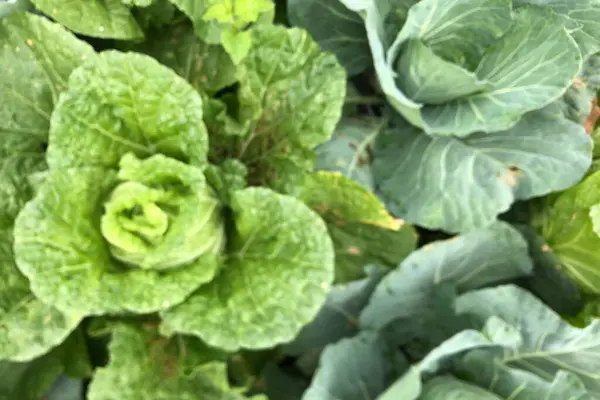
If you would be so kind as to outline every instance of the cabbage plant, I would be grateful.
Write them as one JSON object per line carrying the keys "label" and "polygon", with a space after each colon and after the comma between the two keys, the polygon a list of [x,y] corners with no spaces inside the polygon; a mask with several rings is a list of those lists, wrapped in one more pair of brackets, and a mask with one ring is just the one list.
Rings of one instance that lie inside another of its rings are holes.
{"label": "cabbage plant", "polygon": [[[194,19],[167,20],[168,14],[156,15],[156,9],[111,2],[103,15],[101,3],[79,3],[81,16],[92,15],[96,18],[73,20],[73,8],[49,9],[73,31],[118,39],[133,39],[101,52],[43,15],[18,10],[0,21],[0,44],[7,67],[0,79],[0,95],[3,99],[0,146],[0,248],[2,285],[0,289],[0,368],[7,377],[0,386],[0,397],[38,400],[59,374],[90,380],[88,399],[189,398],[241,398],[249,382],[227,380],[228,362],[243,350],[266,350],[293,339],[323,306],[333,284],[364,277],[364,264],[374,259],[390,268],[416,247],[415,229],[390,215],[375,194],[338,171],[316,171],[317,147],[331,138],[340,118],[346,90],[346,73],[333,55],[322,51],[304,30],[261,23],[239,33],[251,42],[234,57],[223,43],[204,40]],[[109,362],[92,366],[88,356],[88,339],[110,335]],[[370,246],[372,238],[379,238],[383,251]],[[224,21],[211,27],[226,30],[232,25]],[[167,1],[154,5],[173,10]]]}
{"label": "cabbage plant", "polygon": [[[289,0],[288,14],[292,22],[309,30],[322,46],[335,53],[350,75],[373,79],[367,85],[383,104],[372,126],[380,127],[369,143],[372,188],[395,216],[429,229],[463,233],[489,226],[516,203],[567,189],[583,178],[591,163],[592,141],[583,126],[598,88],[597,71],[600,36],[596,21],[600,19],[600,3],[595,0],[421,0],[324,0]],[[348,120],[353,125],[360,129],[360,123]]]}
{"label": "cabbage plant", "polygon": [[571,85],[588,57],[599,49],[599,35],[592,20],[600,14],[599,6],[592,0],[546,2],[521,0],[463,0],[387,1],[355,2],[348,0],[340,0],[351,10],[362,13],[370,47],[379,82],[391,105],[409,121],[429,134],[464,137],[477,132],[495,132],[513,128],[526,113],[545,107],[560,98]]}
{"label": "cabbage plant", "polygon": [[[141,54],[107,51],[94,56],[70,75],[68,86],[53,110],[46,159],[48,166],[33,198],[21,211],[15,222],[15,257],[18,268],[30,280],[33,293],[43,301],[63,310],[88,315],[165,312],[169,329],[194,332],[213,345],[228,348],[269,346],[273,340],[289,338],[316,312],[333,278],[333,246],[324,221],[301,201],[264,187],[229,187],[229,196],[220,198],[207,177],[209,138],[203,119],[202,96],[182,78],[150,57]],[[305,289],[312,295],[299,297],[296,302],[304,305],[293,309],[283,326],[270,316],[289,295],[284,286],[277,290],[263,279],[278,280],[279,273],[289,281],[310,279]],[[253,331],[247,335],[237,336],[243,326],[264,325],[254,318],[270,320],[277,332],[275,336]],[[225,319],[233,329],[228,333],[220,327]],[[227,226],[227,207],[233,226]],[[240,312],[245,305],[250,307],[247,312]],[[260,307],[254,307],[260,297]]]}

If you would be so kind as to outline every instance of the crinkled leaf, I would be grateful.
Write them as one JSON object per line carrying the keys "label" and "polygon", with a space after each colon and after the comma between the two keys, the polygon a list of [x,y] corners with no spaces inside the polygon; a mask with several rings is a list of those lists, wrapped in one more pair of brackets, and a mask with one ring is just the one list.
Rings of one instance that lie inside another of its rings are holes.
{"label": "crinkled leaf", "polygon": [[69,29],[77,33],[92,37],[128,40],[144,38],[144,34],[138,25],[129,8],[122,0],[72,0],[68,4],[64,4],[57,0],[30,0],[38,9]]}
{"label": "crinkled leaf", "polygon": [[450,285],[458,293],[531,273],[532,267],[527,251],[527,244],[517,230],[502,222],[498,222],[485,229],[471,232],[448,240],[435,242],[419,249],[406,258],[398,268],[387,275],[378,286],[369,303],[360,316],[361,325],[369,328],[380,329],[394,321],[402,319],[412,320],[426,314],[429,306],[433,301],[437,290],[443,285]]}
{"label": "crinkled leaf", "polygon": [[0,43],[3,49],[4,59],[11,64],[4,81],[0,80],[0,95],[7,100],[0,109],[2,138],[0,142],[0,165],[2,169],[0,180],[0,257],[2,264],[0,279],[2,286],[0,293],[0,329],[3,333],[0,342],[0,358],[7,360],[27,361],[46,353],[52,348],[62,343],[81,321],[82,316],[77,313],[63,313],[37,299],[30,291],[28,280],[20,273],[15,264],[13,252],[13,222],[19,211],[34,193],[29,181],[29,175],[43,170],[45,165],[43,144],[47,139],[50,112],[59,93],[66,85],[66,80],[71,71],[88,55],[93,54],[93,50],[58,25],[50,22],[45,18],[29,14],[16,14],[2,21],[0,28]]}
{"label": "crinkled leaf", "polygon": [[363,279],[333,286],[326,301],[314,319],[300,331],[293,341],[287,343],[281,347],[283,352],[295,356],[311,351],[319,351],[329,344],[334,343],[345,337],[350,337],[358,333],[358,318],[361,311],[367,304],[370,297],[383,275],[383,269],[371,266],[367,270],[367,277]]}
{"label": "crinkled leaf", "polygon": [[169,67],[199,90],[211,94],[233,84],[236,80],[236,69],[229,56],[225,51],[222,46],[205,43],[196,36],[191,25],[187,23],[182,23],[177,25],[169,26],[159,29],[154,29],[148,32],[149,39],[142,44],[133,46],[134,50],[150,55],[164,65]]}
{"label": "crinkled leaf", "polygon": [[350,76],[360,73],[372,64],[367,37],[363,21],[357,13],[352,12],[338,0],[288,0],[287,5],[288,17],[292,25],[305,28],[324,50],[333,52]]}
{"label": "crinkled leaf", "polygon": [[378,191],[392,214],[418,225],[432,229],[440,229],[450,232],[463,232],[489,225],[517,199],[527,199],[566,189],[580,180],[590,165],[592,143],[582,126],[544,111],[537,111],[525,115],[518,124],[509,130],[492,134],[475,134],[465,139],[445,137],[431,137],[402,121],[396,126],[380,134],[375,144],[373,170]]}
{"label": "crinkled leaf", "polygon": [[238,159],[227,159],[218,166],[210,164],[205,171],[206,178],[210,185],[218,195],[222,202],[229,205],[231,201],[231,194],[246,187],[247,179],[247,168]]}
{"label": "crinkled leaf", "polygon": [[113,258],[99,227],[99,220],[102,214],[101,203],[118,182],[115,171],[97,167],[59,168],[50,172],[36,196],[20,213],[15,226],[15,254],[17,266],[30,280],[32,290],[39,299],[60,309],[92,315],[129,312],[147,313],[167,308],[182,301],[201,284],[213,278],[219,265],[216,256],[207,253],[185,267],[167,270],[146,270],[126,267]]}
{"label": "crinkled leaf", "polygon": [[319,366],[310,386],[303,396],[303,400],[355,400],[376,399],[392,382],[397,373],[409,367],[407,360],[399,353],[388,347],[380,336],[374,332],[365,331],[354,337],[343,339],[338,342],[327,347],[323,353],[319,362]]}
{"label": "crinkled leaf", "polygon": [[160,400],[180,399],[185,400],[241,400],[245,398],[229,387],[227,380],[227,369],[219,354],[205,346],[201,341],[196,338],[178,336],[168,339],[157,334],[153,325],[137,327],[121,324],[114,327],[111,342],[109,347],[110,357],[108,365],[97,370],[89,388],[88,396],[89,400],[137,400],[141,398]]}
{"label": "crinkled leaf", "polygon": [[333,245],[328,235],[326,226],[319,216],[298,200],[290,196],[281,195],[265,188],[248,188],[232,194],[232,206],[235,223],[235,234],[230,239],[228,261],[214,281],[202,287],[183,303],[164,312],[163,329],[169,332],[177,332],[197,335],[212,346],[229,350],[244,348],[267,348],[293,339],[303,326],[312,320],[325,301],[334,277],[334,258]]}
{"label": "crinkled leaf", "polygon": [[211,151],[220,154],[224,153],[238,158],[249,167],[249,183],[253,185],[268,185],[284,191],[292,191],[306,172],[312,171],[314,154],[313,148],[330,138],[340,117],[344,99],[346,74],[333,55],[322,52],[317,44],[304,31],[297,28],[287,29],[280,26],[258,26],[252,29],[253,48],[238,68],[240,87],[238,94],[239,109],[236,117],[243,124],[241,137],[220,138],[211,142]]}
{"label": "crinkled leaf", "polygon": [[[23,204],[23,198],[19,199],[19,194],[28,195],[19,187],[26,174],[43,169],[45,165],[44,150],[48,135],[50,116],[60,93],[66,88],[68,76],[87,58],[93,56],[94,52],[91,46],[80,40],[60,26],[43,17],[28,13],[18,13],[0,21],[0,47],[5,68],[0,76],[0,96],[3,100],[0,110],[0,156],[4,172],[0,178],[0,197],[8,202],[0,210],[2,217],[13,219]],[[18,178],[14,173],[21,174]]]}
{"label": "crinkled leaf", "polygon": [[596,250],[600,248],[600,237],[594,232],[593,219],[590,214],[590,206],[600,203],[600,193],[598,189],[600,182],[600,172],[596,172],[577,185],[562,193],[544,207],[540,209],[535,223],[548,246],[548,251],[553,253],[558,259],[555,265],[563,271],[572,279],[586,292],[594,294],[600,294],[600,253]]}
{"label": "crinkled leaf", "polygon": [[[119,182],[109,194],[105,193],[103,207],[103,213],[100,219],[100,229],[114,259],[122,262],[132,268],[163,270],[191,267],[206,254],[219,255],[224,248],[226,237],[222,206],[220,201],[207,183],[202,169],[178,161],[160,154],[141,160],[129,153],[122,158],[118,175]],[[215,271],[208,268],[204,275],[207,280],[211,279]]]}
{"label": "crinkled leaf", "polygon": [[198,165],[205,163],[208,149],[208,139],[205,125],[202,120],[203,112],[201,95],[182,78],[169,69],[148,56],[135,53],[124,53],[111,50],[105,51],[73,72],[69,79],[69,89],[63,94],[53,113],[47,157],[50,168],[81,165],[115,168],[123,155],[131,151],[139,157],[145,157],[159,152],[168,156]]}
{"label": "crinkled leaf", "polygon": [[506,346],[502,361],[505,365],[532,372],[543,377],[553,377],[561,370],[572,373],[578,377],[593,396],[600,395],[600,326],[600,319],[583,329],[572,327],[557,314],[530,293],[513,285],[505,285],[466,293],[457,299],[457,310],[468,315],[482,326],[490,317],[500,318],[519,333],[519,340],[512,346]]}
{"label": "crinkled leaf", "polygon": [[73,312],[63,313],[36,298],[30,290],[28,280],[20,273],[15,264],[12,248],[13,242],[12,231],[12,224],[0,229],[0,260],[2,264],[0,271],[0,280],[2,284],[0,291],[0,330],[2,334],[0,338],[0,358],[5,360],[28,361],[46,353],[52,348],[62,343],[71,332],[77,327],[83,316],[79,313]]}

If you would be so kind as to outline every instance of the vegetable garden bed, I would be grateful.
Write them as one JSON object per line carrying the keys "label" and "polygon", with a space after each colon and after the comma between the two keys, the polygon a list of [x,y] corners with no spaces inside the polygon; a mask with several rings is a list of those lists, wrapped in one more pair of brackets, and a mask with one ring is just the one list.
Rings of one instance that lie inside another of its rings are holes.
{"label": "vegetable garden bed", "polygon": [[12,1],[0,2],[0,100],[0,252],[2,259],[0,301],[0,400],[232,400],[239,399],[299,400],[600,399],[600,179],[596,98],[600,83],[600,0],[71,0]]}

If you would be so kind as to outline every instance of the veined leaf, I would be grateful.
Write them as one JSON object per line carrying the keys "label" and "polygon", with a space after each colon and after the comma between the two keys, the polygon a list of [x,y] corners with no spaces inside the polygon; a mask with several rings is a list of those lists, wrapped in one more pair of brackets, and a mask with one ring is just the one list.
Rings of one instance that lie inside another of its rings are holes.
{"label": "veined leaf", "polygon": [[320,351],[328,345],[344,338],[353,336],[358,333],[359,328],[358,323],[359,314],[367,304],[376,286],[384,275],[382,269],[375,266],[367,266],[366,270],[367,278],[343,284],[337,284],[333,286],[325,302],[314,319],[300,331],[294,340],[282,346],[282,351],[293,356],[297,356],[310,351]]}
{"label": "veined leaf", "polygon": [[465,139],[445,137],[431,137],[402,121],[394,127],[382,132],[375,143],[373,169],[377,191],[392,214],[409,222],[432,229],[440,229],[450,232],[463,232],[489,225],[516,200],[528,199],[568,188],[578,182],[590,166],[592,143],[582,126],[544,111],[537,111],[525,115],[518,124],[509,130],[492,134],[475,134]]}
{"label": "veined leaf", "polygon": [[380,330],[396,320],[417,320],[426,313],[436,291],[443,285],[449,285],[458,293],[531,273],[532,267],[527,251],[527,244],[518,232],[505,223],[497,222],[488,228],[472,232],[444,241],[435,242],[414,252],[404,260],[400,267],[387,275],[378,286],[369,303],[360,316],[361,326]]}
{"label": "veined leaf", "polygon": [[0,79],[0,97],[5,99],[0,109],[0,133],[0,165],[2,172],[0,180],[0,278],[2,285],[0,292],[0,328],[3,334],[0,340],[0,358],[5,360],[26,361],[39,357],[62,343],[77,326],[83,317],[79,312],[62,313],[52,306],[39,300],[30,290],[30,283],[16,267],[13,250],[13,223],[19,211],[33,195],[34,190],[29,180],[31,174],[43,171],[46,167],[44,149],[48,134],[50,114],[59,95],[66,87],[66,81],[70,73],[88,57],[93,57],[94,53],[90,46],[79,40],[60,26],[42,17],[27,13],[11,15],[0,22],[0,47],[8,68]]}
{"label": "veined leaf", "polygon": [[[179,75],[150,57],[142,54],[110,50],[103,52],[73,72],[69,79],[69,88],[53,112],[47,160],[50,168],[81,166],[101,166],[107,168],[116,168],[122,156],[131,151],[139,157],[146,157],[159,152],[165,155],[201,166],[206,162],[208,147],[208,137],[203,120],[203,107],[201,95]],[[73,131],[82,132],[74,138]]]}
{"label": "veined leaf", "polygon": [[595,172],[580,183],[548,201],[544,207],[539,209],[535,222],[542,236],[547,242],[549,251],[556,255],[558,268],[562,270],[582,288],[585,292],[593,294],[600,294],[600,254],[597,250],[600,246],[600,238],[594,228],[595,213],[592,209],[596,204],[600,204],[600,193],[598,189],[600,182],[600,172]]}
{"label": "veined leaf", "polygon": [[143,326],[137,327],[120,324],[114,327],[110,347],[110,360],[107,366],[100,369],[96,372],[89,388],[88,399],[93,400],[136,400],[141,398],[166,399],[178,398],[184,400],[241,400],[245,398],[239,391],[231,388],[227,379],[227,369],[223,355],[207,347],[197,338],[177,336],[169,339],[159,336],[153,326]]}
{"label": "veined leaf", "polygon": [[325,301],[334,277],[334,251],[325,224],[319,216],[298,200],[290,196],[278,194],[266,188],[248,188],[232,194],[232,206],[235,216],[235,235],[229,246],[230,256],[220,274],[210,283],[201,287],[183,303],[163,313],[162,331],[169,333],[174,332],[197,335],[211,346],[234,351],[240,348],[263,349],[292,340],[304,325],[312,321]]}
{"label": "veined leaf", "polygon": [[326,220],[336,251],[336,283],[348,282],[364,277],[364,266],[368,264],[376,264],[390,268],[396,267],[416,246],[417,234],[413,227],[391,216],[377,197],[355,181],[338,172],[318,171],[306,177],[303,189],[297,196]]}
{"label": "veined leaf", "polygon": [[333,52],[351,77],[361,72],[370,66],[372,62],[366,33],[363,21],[357,13],[352,12],[345,7],[340,0],[287,0],[288,18],[293,25],[305,28],[324,50]]}
{"label": "veined leaf", "polygon": [[493,288],[483,289],[462,294],[457,300],[457,312],[468,314],[482,326],[490,317],[501,318],[518,334],[518,339],[510,346],[504,346],[506,350],[500,360],[504,365],[528,371],[549,380],[553,379],[561,370],[579,377],[591,395],[597,397],[600,393],[600,359],[597,355],[600,350],[600,319],[583,329],[572,327],[557,314],[528,292],[513,285],[506,285]]}
{"label": "veined leaf", "polygon": [[212,94],[236,82],[236,69],[230,57],[220,45],[205,43],[196,36],[191,25],[187,23],[182,23],[177,25],[151,30],[147,33],[150,39],[139,45],[134,45],[133,50],[147,54],[151,56],[162,64],[172,69],[194,86],[199,91]]}
{"label": "veined leaf", "polygon": [[376,399],[392,382],[397,370],[401,371],[408,368],[408,362],[401,354],[386,346],[385,341],[374,332],[365,331],[352,338],[344,339],[327,347],[321,357],[316,374],[302,399],[307,400],[353,400]]}
{"label": "veined leaf", "polygon": [[125,40],[140,39],[144,38],[144,34],[131,13],[130,8],[120,0],[74,0],[69,2],[67,6],[58,0],[31,0],[37,8],[74,32],[93,37]]}

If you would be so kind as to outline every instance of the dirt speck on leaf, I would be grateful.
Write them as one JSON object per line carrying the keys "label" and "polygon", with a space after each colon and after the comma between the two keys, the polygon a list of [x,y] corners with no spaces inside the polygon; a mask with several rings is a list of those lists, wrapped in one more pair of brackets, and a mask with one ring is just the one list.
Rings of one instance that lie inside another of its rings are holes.
{"label": "dirt speck on leaf", "polygon": [[523,174],[521,170],[518,167],[514,166],[509,166],[505,172],[499,176],[499,179],[504,183],[510,186],[515,186],[517,183],[518,178],[520,178]]}

